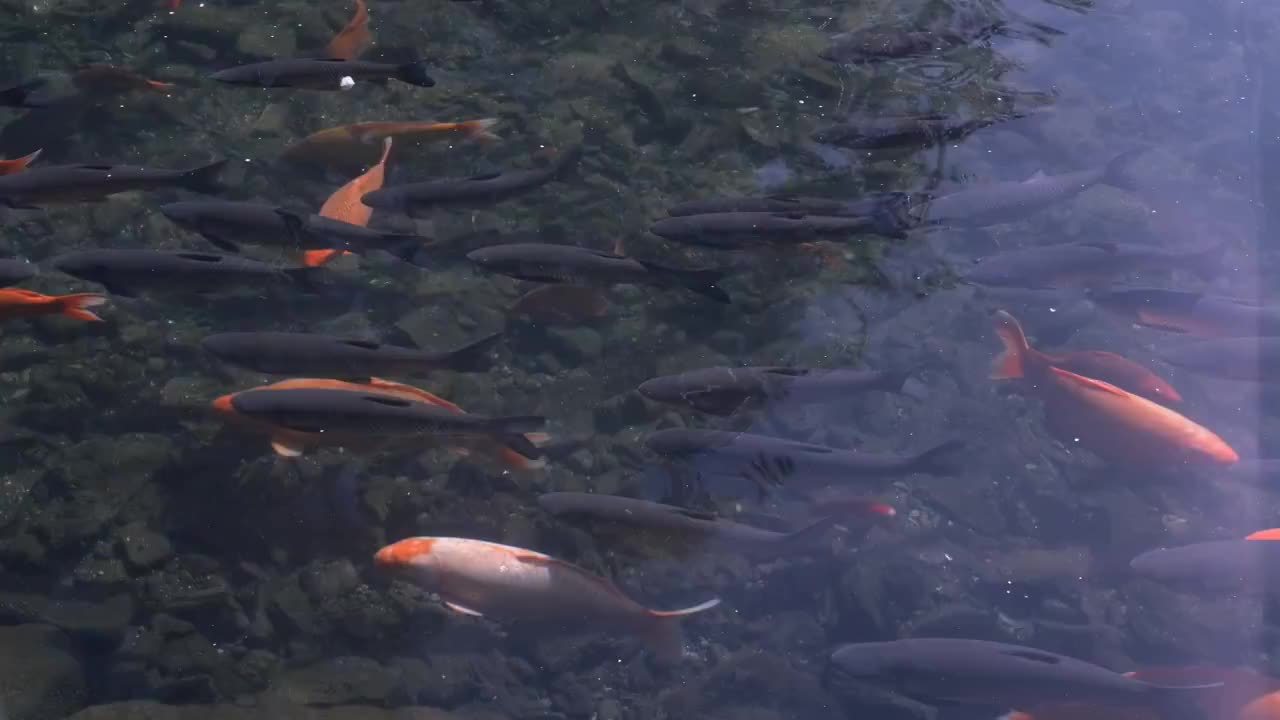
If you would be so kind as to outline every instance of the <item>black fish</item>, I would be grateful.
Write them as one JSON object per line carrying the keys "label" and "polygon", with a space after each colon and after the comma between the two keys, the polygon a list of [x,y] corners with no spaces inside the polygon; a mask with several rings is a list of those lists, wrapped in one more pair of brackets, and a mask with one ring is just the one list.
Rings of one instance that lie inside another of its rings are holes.
{"label": "black fish", "polygon": [[1134,322],[1151,327],[1205,338],[1280,335],[1280,306],[1268,306],[1241,299],[1195,292],[1187,292],[1154,288],[1136,288],[1123,290],[1089,292],[1089,299],[1099,306]]}
{"label": "black fish", "polygon": [[704,246],[724,248],[738,247],[748,242],[800,243],[809,242],[828,236],[846,236],[862,233],[878,233],[897,238],[903,234],[902,228],[890,226],[879,218],[869,217],[846,217],[795,213],[726,212],[719,213],[670,217],[658,221],[650,227],[650,232],[671,241]]}
{"label": "black fish", "polygon": [[296,282],[306,286],[317,268],[280,268],[261,262],[242,257],[185,251],[166,251],[142,249],[97,249],[69,253],[54,258],[50,264],[57,270],[76,277],[101,284],[111,293],[131,297],[144,290],[173,290],[191,292],[217,291],[233,284],[270,282]]}
{"label": "black fish", "polygon": [[480,268],[523,280],[595,286],[608,286],[616,284],[633,284],[663,287],[683,287],[722,303],[731,302],[727,293],[717,285],[723,275],[723,271],[712,269],[677,269],[614,254],[575,246],[540,243],[515,243],[479,248],[466,256]]}
{"label": "black fish", "polygon": [[31,278],[39,274],[39,267],[33,263],[23,259],[13,258],[1,258],[0,263],[0,286],[10,286]]}
{"label": "black fish", "polygon": [[996,123],[1000,119],[994,118],[961,122],[944,115],[907,116],[885,117],[847,122],[822,128],[809,135],[815,142],[855,149],[880,149],[907,146],[927,146],[942,142],[955,142],[978,130]]}
{"label": "black fish", "polygon": [[1103,280],[1143,270],[1182,269],[1193,272],[1205,279],[1210,279],[1217,273],[1228,243],[1224,242],[1208,248],[1195,250],[1169,250],[1154,245],[1101,242],[1082,242],[1033,247],[1001,253],[984,258],[964,276],[967,281],[982,285],[1010,287],[1039,288],[1095,284]]}
{"label": "black fish", "polygon": [[463,178],[444,178],[381,189],[362,196],[361,202],[370,207],[381,209],[409,210],[425,207],[492,203],[523,194],[559,178],[579,162],[583,149],[581,145],[574,145],[564,151],[550,164],[543,168],[492,173]]}
{"label": "black fish", "polygon": [[492,349],[502,335],[494,334],[456,350],[445,352],[432,352],[384,344],[372,341],[317,334],[281,332],[232,332],[212,335],[202,339],[201,346],[207,351],[224,361],[263,373],[302,376],[366,379],[373,376],[424,373],[439,370],[462,372],[482,371],[488,368]]}
{"label": "black fish", "polygon": [[1131,561],[1130,566],[1136,575],[1182,589],[1213,592],[1280,591],[1280,540],[1263,540],[1232,539],[1196,543],[1178,547],[1157,549],[1140,554]]}
{"label": "black fish", "polygon": [[1178,718],[1198,717],[1194,702],[1196,692],[1222,685],[1221,683],[1190,687],[1169,687],[1150,684],[1081,660],[1025,646],[956,638],[915,638],[884,642],[853,643],[839,647],[830,657],[829,677],[844,677],[870,683],[935,705],[962,704],[1029,710],[1056,703],[1069,703],[1155,709],[1161,717]]}
{"label": "black fish", "polygon": [[870,390],[899,391],[911,371],[837,370],[780,367],[711,367],[651,379],[641,384],[637,391],[646,398],[664,403],[685,405],[710,414],[731,415],[749,404],[786,400],[805,403],[845,402],[850,394]]}
{"label": "black fish", "polygon": [[25,82],[0,90],[0,106],[20,108],[39,108],[47,106],[46,102],[36,100],[32,96],[48,83],[42,79]]}
{"label": "black fish", "polygon": [[855,200],[842,200],[826,198],[785,195],[725,197],[684,202],[668,209],[668,214],[673,217],[723,213],[774,213],[865,217],[909,202],[908,193],[886,192],[870,194]]}
{"label": "black fish", "polygon": [[223,189],[216,179],[227,161],[223,160],[201,167],[188,170],[170,170],[118,165],[82,165],[42,166],[11,175],[0,177],[0,203],[14,208],[32,208],[43,204],[102,200],[111,195],[124,192],[179,188],[202,193],[217,193]]}
{"label": "black fish", "polygon": [[213,73],[209,78],[228,84],[263,87],[290,87],[337,91],[342,89],[340,82],[345,77],[382,83],[392,78],[421,87],[432,87],[436,83],[427,73],[426,65],[421,62],[402,64],[380,63],[360,60],[291,58],[273,60],[234,67]]}

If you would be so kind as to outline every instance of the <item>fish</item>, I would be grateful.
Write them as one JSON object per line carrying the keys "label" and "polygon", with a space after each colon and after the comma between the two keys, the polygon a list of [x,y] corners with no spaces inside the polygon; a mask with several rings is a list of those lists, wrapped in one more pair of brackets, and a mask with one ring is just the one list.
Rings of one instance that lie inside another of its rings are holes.
{"label": "fish", "polygon": [[52,267],[66,274],[103,285],[111,294],[133,297],[143,291],[168,290],[200,293],[221,290],[232,284],[275,282],[294,283],[306,287],[312,278],[313,268],[280,268],[263,262],[235,256],[187,251],[167,251],[143,249],[95,249],[68,253],[55,257],[50,263]]}
{"label": "fish", "polygon": [[194,192],[215,194],[224,189],[217,179],[227,161],[223,160],[204,166],[186,170],[155,169],[118,165],[68,165],[31,168],[19,173],[0,176],[0,204],[15,208],[34,208],[46,204],[101,201],[114,194],[132,191],[150,191],[171,188],[179,188]]}
{"label": "fish", "polygon": [[495,117],[457,122],[382,121],[362,122],[318,131],[286,148],[282,156],[290,160],[315,164],[366,167],[376,162],[382,152],[384,139],[393,138],[401,144],[461,140],[485,142],[497,141],[501,138],[490,131],[500,122]]}
{"label": "fish", "polygon": [[794,244],[812,242],[827,236],[847,236],[864,233],[882,234],[891,237],[903,237],[903,229],[879,217],[819,215],[800,213],[736,212],[710,213],[663,218],[650,226],[649,232],[670,241],[716,248],[735,248],[751,242],[786,243]]}
{"label": "fish", "polygon": [[531,550],[474,539],[447,537],[412,537],[389,545],[376,552],[373,563],[380,569],[394,573],[440,597],[446,606],[457,613],[552,627],[559,631],[610,630],[637,636],[664,662],[675,662],[683,656],[684,644],[679,622],[685,617],[715,608],[721,602],[716,598],[682,609],[664,611],[647,608],[630,599],[614,583],[577,566]]}
{"label": "fish", "polygon": [[406,211],[421,208],[492,203],[525,194],[554,180],[558,180],[578,164],[583,152],[582,145],[573,145],[558,155],[550,164],[543,168],[490,173],[463,178],[445,178],[391,187],[365,194],[361,199],[364,204],[374,208]]}
{"label": "fish", "polygon": [[506,310],[508,324],[521,320],[543,325],[574,325],[607,316],[609,309],[609,301],[599,288],[560,284],[550,284],[537,287],[517,298]]}
{"label": "fish", "polygon": [[667,533],[677,537],[716,542],[734,550],[747,551],[755,550],[776,551],[802,548],[819,540],[834,523],[836,518],[823,518],[793,532],[777,532],[735,522],[711,513],[665,504],[620,496],[575,492],[553,492],[540,495],[537,502],[544,510],[557,517],[615,523],[639,529]]}
{"label": "fish", "polygon": [[39,274],[39,266],[24,259],[14,258],[0,258],[0,286],[9,286],[22,282]]}
{"label": "fish", "polygon": [[[383,140],[382,154],[379,160],[365,172],[342,186],[325,201],[320,210],[319,216],[361,227],[366,227],[372,218],[373,209],[363,204],[360,199],[365,193],[382,188],[385,178],[385,167],[393,145],[393,139],[388,137]],[[340,253],[347,252],[336,249],[328,253],[309,253],[304,256],[304,264],[310,266],[323,265]],[[410,259],[417,251],[409,248]]]}
{"label": "fish", "polygon": [[[1123,674],[1127,677],[1147,682],[1169,685],[1191,685],[1196,683],[1219,682],[1224,684],[1219,688],[1207,688],[1194,699],[1204,718],[1227,720],[1275,720],[1277,708],[1270,707],[1276,700],[1277,681],[1248,668],[1227,668],[1203,666],[1144,668]],[[1149,708],[1109,707],[1078,702],[1047,703],[1035,709],[1034,714],[1015,710],[1003,716],[999,720],[1161,720],[1160,714]]]}
{"label": "fish", "polygon": [[826,47],[819,51],[818,56],[824,60],[837,63],[875,63],[924,55],[931,55],[962,46],[996,32],[1001,27],[994,24],[968,31],[952,28],[942,28],[931,30],[911,30],[889,25],[874,25],[834,35],[830,38]]}
{"label": "fish", "polygon": [[255,371],[270,374],[349,378],[365,378],[382,375],[414,375],[443,370],[458,372],[477,372],[489,369],[492,351],[501,338],[501,334],[490,335],[456,350],[441,352],[389,345],[370,340],[310,333],[249,331],[220,333],[205,337],[201,342],[202,349],[223,361]]}
{"label": "fish", "polygon": [[1272,382],[1278,378],[1270,373],[1271,368],[1280,368],[1280,337],[1237,337],[1205,340],[1157,350],[1156,355],[1171,365],[1205,375],[1232,380],[1256,382]]}
{"label": "fish", "polygon": [[820,128],[810,134],[810,139],[818,143],[860,150],[868,150],[910,146],[929,146],[943,142],[955,142],[979,130],[997,123],[1002,118],[989,118],[966,121],[960,121],[947,115],[933,114],[891,116],[850,121]]}
{"label": "fish", "polygon": [[1142,270],[1187,270],[1209,281],[1220,269],[1222,258],[1229,245],[1225,242],[1201,249],[1183,250],[1170,250],[1151,245],[1085,241],[1019,249],[988,256],[980,260],[964,277],[967,282],[989,286],[1035,288],[1051,288],[1094,284]]}
{"label": "fish", "polygon": [[469,252],[466,257],[479,268],[518,279],[540,282],[596,286],[610,286],[616,284],[633,284],[662,287],[682,287],[721,303],[731,303],[729,295],[718,285],[725,272],[717,269],[682,269],[581,247],[546,243],[512,243],[485,247]]}
{"label": "fish", "polygon": [[48,315],[61,315],[79,320],[92,321],[102,321],[101,317],[87,309],[108,303],[107,298],[101,294],[86,293],[52,296],[23,289],[5,288],[0,290],[0,320],[8,320]]}
{"label": "fish", "polygon": [[1181,404],[1184,400],[1171,384],[1146,367],[1115,353],[1092,350],[1077,350],[1046,355],[1050,364],[1068,372],[1109,383],[1122,389],[1166,406]]}
{"label": "fish", "polygon": [[1140,554],[1131,560],[1130,567],[1137,576],[1182,589],[1213,594],[1224,592],[1242,592],[1272,594],[1280,592],[1280,575],[1276,571],[1280,566],[1280,543],[1269,534],[1263,534],[1257,539],[1230,539],[1206,541],[1175,547],[1154,549]]}
{"label": "fish", "polygon": [[372,34],[368,27],[369,16],[365,0],[355,0],[355,9],[352,17],[349,21],[331,40],[325,48],[326,57],[347,60],[353,60],[363,53],[372,42]]}
{"label": "fish", "polygon": [[432,87],[436,82],[428,75],[426,65],[421,62],[394,64],[336,58],[284,58],[242,65],[218,71],[210,75],[210,79],[227,84],[271,88],[285,87],[337,91],[342,90],[341,81],[345,78],[382,83],[392,78],[418,87]]}
{"label": "fish", "polygon": [[47,85],[47,81],[43,79],[37,79],[17,84],[0,90],[0,107],[25,108],[42,108],[47,106],[46,102],[38,101],[34,96]]}
{"label": "fish", "polygon": [[919,453],[904,455],[888,455],[848,450],[748,433],[680,428],[657,431],[648,435],[643,443],[647,449],[669,461],[689,463],[701,473],[714,476],[747,478],[763,491],[773,487],[783,486],[803,490],[834,484],[874,481],[917,473],[935,475],[950,475],[959,472],[957,457],[965,444],[957,440],[947,441]]}
{"label": "fish", "polygon": [[319,215],[303,215],[279,206],[248,202],[204,200],[171,203],[160,206],[161,213],[172,222],[201,235],[216,247],[227,252],[240,253],[242,243],[276,246],[281,245],[309,250],[329,250],[350,251],[363,254],[375,250],[384,250],[402,259],[415,257],[420,250],[434,243],[433,239],[421,236],[375,230]]}
{"label": "fish", "polygon": [[1114,290],[1090,290],[1087,297],[1097,305],[1140,325],[1202,338],[1212,338],[1280,335],[1280,306],[1263,305],[1242,299],[1196,292],[1188,292],[1155,288],[1134,288]]}
{"label": "fish", "polygon": [[111,97],[138,91],[145,91],[165,94],[175,89],[175,84],[150,79],[126,68],[103,64],[91,64],[80,68],[71,74],[71,82],[81,96],[92,98],[100,98]]}
{"label": "fish", "polygon": [[859,217],[874,215],[886,209],[910,203],[910,194],[899,192],[872,193],[854,200],[847,200],[779,194],[757,197],[746,196],[713,198],[683,202],[667,209],[671,217],[725,213],[770,213],[820,215]]}
{"label": "fish", "polygon": [[1166,466],[1184,463],[1203,466],[1230,466],[1240,459],[1236,451],[1213,432],[1171,409],[1109,383],[1080,375],[1054,366],[1048,356],[1030,347],[1017,321],[1003,310],[995,314],[996,332],[1004,346],[1004,352],[994,361],[992,379],[1026,379],[1032,391],[1043,400],[1049,428],[1064,442],[1077,443],[1107,461],[1121,465]]}
{"label": "fish", "polygon": [[39,149],[27,155],[17,158],[0,160],[0,176],[4,176],[14,174],[26,170],[28,166],[38,158],[43,151]]}
{"label": "fish", "polygon": [[724,416],[731,415],[746,407],[758,406],[766,402],[787,400],[804,403],[846,402],[851,394],[872,390],[899,391],[912,371],[834,370],[782,367],[711,367],[651,379],[638,386],[638,392],[648,399],[669,404],[688,406],[706,413]]}
{"label": "fish", "polygon": [[1188,719],[1200,716],[1194,703],[1199,693],[1223,686],[1221,682],[1171,686],[1148,683],[1078,659],[1030,647],[988,641],[957,638],[914,638],[880,642],[843,644],[831,654],[828,677],[863,681],[934,705],[953,704],[1004,707],[1027,711],[1068,698],[1073,702],[1112,707],[1150,708],[1166,718]]}
{"label": "fish", "polygon": [[1144,152],[1144,147],[1120,153],[1103,167],[1049,176],[1039,171],[1026,180],[985,183],[934,198],[921,205],[917,212],[922,221],[932,225],[978,228],[998,224],[1018,221],[1075,196],[1089,188],[1099,184],[1111,185],[1123,189],[1132,189],[1133,185],[1127,172],[1134,159]]}

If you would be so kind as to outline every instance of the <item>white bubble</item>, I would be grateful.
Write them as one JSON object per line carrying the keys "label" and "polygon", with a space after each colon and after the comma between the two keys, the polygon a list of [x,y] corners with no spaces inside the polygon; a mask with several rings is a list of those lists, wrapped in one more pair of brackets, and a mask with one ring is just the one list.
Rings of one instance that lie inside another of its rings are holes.
{"label": "white bubble", "polygon": [[341,78],[339,85],[342,90],[348,90],[354,87],[355,83],[354,79],[350,76],[345,76]]}

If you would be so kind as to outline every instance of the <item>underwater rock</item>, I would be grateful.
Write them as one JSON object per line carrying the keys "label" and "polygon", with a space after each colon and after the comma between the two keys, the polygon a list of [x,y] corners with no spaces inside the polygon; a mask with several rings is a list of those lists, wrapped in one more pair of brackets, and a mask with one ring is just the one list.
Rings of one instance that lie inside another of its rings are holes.
{"label": "underwater rock", "polygon": [[396,674],[376,661],[368,658],[345,656],[325,660],[307,667],[287,672],[279,682],[276,690],[291,702],[304,705],[338,705],[350,703],[384,704],[392,695],[400,683]]}
{"label": "underwater rock", "polygon": [[590,328],[581,327],[571,328],[557,328],[548,328],[546,332],[547,340],[557,347],[559,357],[570,366],[576,366],[598,358],[603,350],[604,342],[599,332]]}
{"label": "underwater rock", "polygon": [[46,625],[27,624],[0,628],[0,697],[3,697],[5,717],[14,720],[61,720],[83,705],[88,695],[79,661],[73,653],[66,635],[56,628]]}
{"label": "underwater rock", "polygon": [[121,594],[112,596],[100,601],[91,601],[71,599],[60,600],[43,594],[0,592],[0,623],[42,623],[54,626],[81,641],[108,646],[118,643],[134,612],[134,602],[129,595]]}
{"label": "underwater rock", "polygon": [[121,528],[118,533],[119,542],[125,554],[125,558],[133,569],[145,570],[164,563],[172,554],[172,546],[166,537],[147,528],[144,524],[135,522]]}
{"label": "underwater rock", "polygon": [[650,407],[639,393],[633,390],[603,400],[594,408],[594,422],[596,430],[601,433],[614,434],[631,425],[641,424],[650,421],[653,417]]}

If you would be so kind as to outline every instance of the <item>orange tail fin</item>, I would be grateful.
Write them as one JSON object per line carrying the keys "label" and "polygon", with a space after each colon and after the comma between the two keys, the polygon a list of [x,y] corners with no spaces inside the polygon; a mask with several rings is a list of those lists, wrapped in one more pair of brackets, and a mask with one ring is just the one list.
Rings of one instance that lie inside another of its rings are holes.
{"label": "orange tail fin", "polygon": [[62,307],[62,314],[72,318],[88,321],[102,321],[101,317],[85,308],[101,306],[109,302],[106,296],[100,294],[86,293],[61,296],[57,299]]}
{"label": "orange tail fin", "polygon": [[685,617],[711,609],[719,605],[720,601],[717,597],[691,607],[669,611],[647,610],[649,623],[642,634],[646,644],[654,653],[657,658],[663,662],[672,663],[679,661],[684,652],[684,644],[680,621]]}
{"label": "orange tail fin", "polygon": [[1023,377],[1025,357],[1030,351],[1030,346],[1020,325],[1009,313],[1002,310],[995,312],[995,331],[1004,345],[1004,351],[994,361],[991,379],[1009,379]]}
{"label": "orange tail fin", "polygon": [[0,176],[11,175],[26,169],[33,161],[37,159],[43,150],[37,150],[32,153],[22,157],[8,160],[0,160]]}
{"label": "orange tail fin", "polygon": [[488,142],[501,140],[501,137],[489,131],[500,122],[497,118],[486,118],[484,119],[473,120],[462,122],[467,138],[475,141]]}

